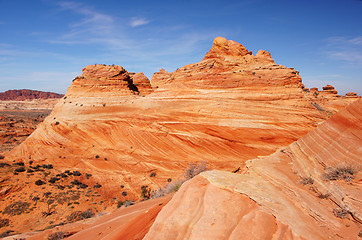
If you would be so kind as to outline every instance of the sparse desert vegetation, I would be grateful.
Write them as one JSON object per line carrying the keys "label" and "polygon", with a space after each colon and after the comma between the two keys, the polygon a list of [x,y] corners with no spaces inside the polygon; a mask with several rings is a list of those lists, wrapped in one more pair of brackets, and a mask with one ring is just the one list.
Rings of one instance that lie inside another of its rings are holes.
{"label": "sparse desert vegetation", "polygon": [[168,181],[169,183],[163,188],[158,189],[149,193],[149,198],[156,198],[164,196],[168,194],[177,192],[181,186],[184,182],[191,179],[201,173],[207,170],[207,166],[206,162],[202,162],[196,163],[198,162],[194,163],[191,163],[185,171],[184,176],[182,179],[176,181],[170,182],[172,181]]}
{"label": "sparse desert vegetation", "polygon": [[334,167],[329,167],[325,169],[325,171],[322,176],[324,180],[331,180],[329,181],[338,180],[343,180],[347,182],[349,182],[353,179],[354,179],[356,173],[358,172],[359,168],[356,166],[344,163]]}
{"label": "sparse desert vegetation", "polygon": [[92,217],[96,214],[91,210],[89,209],[85,211],[76,211],[70,214],[67,218],[68,222],[73,222],[87,219]]}

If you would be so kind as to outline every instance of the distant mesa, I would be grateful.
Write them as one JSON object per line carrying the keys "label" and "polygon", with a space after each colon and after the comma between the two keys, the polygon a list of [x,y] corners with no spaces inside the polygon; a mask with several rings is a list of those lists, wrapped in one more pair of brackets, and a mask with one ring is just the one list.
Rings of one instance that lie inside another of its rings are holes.
{"label": "distant mesa", "polygon": [[22,90],[10,90],[3,92],[0,93],[0,100],[7,101],[12,101],[10,100],[17,101],[21,101],[37,99],[45,99],[56,98],[60,98],[64,96],[65,95],[51,92],[46,92],[34,90],[24,89],[20,89]]}

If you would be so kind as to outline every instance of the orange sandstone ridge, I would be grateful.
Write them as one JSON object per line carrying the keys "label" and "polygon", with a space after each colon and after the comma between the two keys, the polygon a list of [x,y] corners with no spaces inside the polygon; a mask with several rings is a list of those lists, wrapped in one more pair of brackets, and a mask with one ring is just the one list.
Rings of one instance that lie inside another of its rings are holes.
{"label": "orange sandstone ridge", "polygon": [[[5,155],[4,161],[26,162],[25,168],[30,160],[33,165],[52,164],[55,170],[40,178],[46,183],[43,187],[34,186],[37,174],[29,176],[32,182],[25,183],[26,173],[20,173],[13,178],[6,179],[1,186],[11,186],[1,194],[4,200],[0,205],[0,211],[25,191],[30,195],[35,191],[63,191],[58,189],[68,185],[71,180],[61,179],[54,183],[49,183],[52,177],[67,170],[82,172],[79,180],[85,185],[79,185],[92,192],[102,204],[94,205],[94,200],[81,197],[78,202],[83,211],[90,207],[99,212],[104,207],[115,205],[114,197],[120,200],[139,199],[142,186],[146,185],[153,189],[163,186],[182,177],[184,169],[192,162],[206,161],[210,169],[233,170],[245,165],[245,161],[260,156],[267,156],[283,146],[290,144],[309,132],[334,113],[359,97],[342,97],[335,94],[324,94],[304,88],[298,72],[291,68],[276,64],[267,51],[260,51],[254,56],[240,44],[221,38],[216,38],[211,49],[201,62],[185,66],[172,73],[161,70],[153,75],[151,82],[141,73],[130,73],[120,66],[89,65],[84,68],[82,75],[74,79],[65,96],[57,104],[52,112],[38,128],[20,145]],[[75,209],[59,206],[56,214],[47,218],[54,222],[60,222]],[[14,228],[23,231],[40,227],[40,223],[29,221],[25,224],[17,223],[16,218],[27,219],[20,215],[14,217]],[[33,207],[28,216],[40,214],[37,209]],[[92,174],[90,178],[85,177],[85,173]],[[93,189],[98,183],[101,187]]]}
{"label": "orange sandstone ridge", "polygon": [[[310,133],[299,140],[267,157],[263,157],[247,161],[241,175],[223,171],[211,171],[205,172],[183,185],[180,190],[161,211],[144,239],[324,239],[356,239],[362,235],[362,205],[361,201],[362,191],[360,184],[362,176],[361,170],[362,141],[360,137],[362,133],[362,100],[358,100],[329,119]],[[334,180],[330,177],[326,178],[325,173],[329,173],[331,167],[337,168],[351,166],[357,170],[351,180]]]}
{"label": "orange sandstone ridge", "polygon": [[281,148],[270,156],[253,159],[246,162],[246,166],[237,173],[216,170],[204,172],[183,184],[181,188],[172,198],[159,198],[143,202],[127,208],[118,210],[111,214],[97,217],[91,220],[65,225],[39,233],[29,233],[18,236],[33,239],[46,239],[50,234],[58,232],[73,233],[69,239],[161,239],[304,239],[359,239],[362,230],[361,199],[362,191],[360,185],[362,174],[358,171],[350,181],[326,179],[325,175],[331,167],[350,166],[361,168],[360,158],[362,141],[359,137],[362,133],[362,100],[358,100],[333,116],[310,133],[288,146]]}

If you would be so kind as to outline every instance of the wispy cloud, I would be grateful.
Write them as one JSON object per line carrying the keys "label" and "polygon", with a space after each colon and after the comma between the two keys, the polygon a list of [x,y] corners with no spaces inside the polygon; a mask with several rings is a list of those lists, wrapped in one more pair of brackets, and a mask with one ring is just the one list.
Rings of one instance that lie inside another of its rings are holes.
{"label": "wispy cloud", "polygon": [[103,44],[110,45],[115,44],[119,47],[126,48],[127,44],[121,42],[123,39],[120,33],[121,29],[117,24],[117,18],[112,16],[98,11],[86,5],[74,2],[66,1],[68,2],[60,2],[59,5],[60,9],[64,11],[70,11],[76,13],[80,16],[80,20],[73,22],[69,24],[69,31],[62,34],[54,39],[50,40],[51,43],[66,44],[70,45],[77,44]]}
{"label": "wispy cloud", "polygon": [[68,31],[50,40],[51,43],[72,45],[81,44],[95,44],[111,52],[119,57],[122,55],[125,59],[154,60],[154,56],[183,54],[195,50],[195,46],[206,39],[210,41],[215,33],[199,31],[195,32],[189,27],[171,26],[166,24],[153,29],[150,25],[140,38],[139,33],[134,31],[136,27],[149,24],[151,21],[144,17],[122,18],[100,12],[91,7],[91,6],[69,1],[59,3],[60,10],[69,11],[76,13],[80,16],[79,20],[68,25],[69,27]]}
{"label": "wispy cloud", "polygon": [[148,24],[150,21],[144,18],[140,18],[136,17],[138,18],[132,18],[131,23],[130,21],[130,26],[132,27],[136,27]]}
{"label": "wispy cloud", "polygon": [[[81,61],[86,64],[98,63],[117,64],[121,65],[131,71],[142,71],[149,77],[161,68],[172,71],[193,61],[200,61],[208,49],[202,49],[206,42],[209,42],[211,48],[212,39],[218,35],[223,35],[223,33],[214,29],[210,30],[197,30],[191,25],[171,25],[166,22],[157,25],[157,27],[150,24],[151,20],[146,16],[142,16],[131,18],[122,17],[104,12],[94,8],[90,5],[68,1],[64,1],[57,5],[61,11],[67,11],[71,13],[76,13],[75,17],[68,22],[68,28],[62,33],[57,32],[51,33],[47,36],[42,35],[41,39],[47,39],[46,41],[52,44],[69,45],[69,47],[80,46],[84,49],[91,47],[94,51],[73,55],[71,57],[87,58],[91,60]],[[136,27],[147,26],[141,30]]]}
{"label": "wispy cloud", "polygon": [[350,63],[359,67],[362,66],[362,36],[352,37],[343,37],[337,36],[339,37],[333,37],[329,38],[326,40],[327,44],[326,45],[327,49],[325,51],[328,56],[332,59],[346,61]]}

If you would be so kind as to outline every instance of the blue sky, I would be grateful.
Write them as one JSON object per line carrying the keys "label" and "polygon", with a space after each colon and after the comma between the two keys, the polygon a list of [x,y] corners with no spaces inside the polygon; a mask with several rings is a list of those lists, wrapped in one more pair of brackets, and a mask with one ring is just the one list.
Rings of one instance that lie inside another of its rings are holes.
{"label": "blue sky", "polygon": [[306,87],[320,87],[331,84],[342,94],[352,91],[362,94],[362,0],[309,0],[299,1],[283,0],[195,1],[143,1],[139,0],[131,1],[107,0],[95,1],[9,0],[0,0],[0,92],[10,89],[20,89],[24,88],[65,93],[74,77],[81,74],[81,69],[86,65],[100,63],[121,65],[131,72],[143,72],[151,79],[152,74],[162,68],[172,71],[187,64],[199,62],[210,48],[215,37],[220,36],[239,42],[255,54],[260,49],[268,50],[277,63],[299,70]]}

